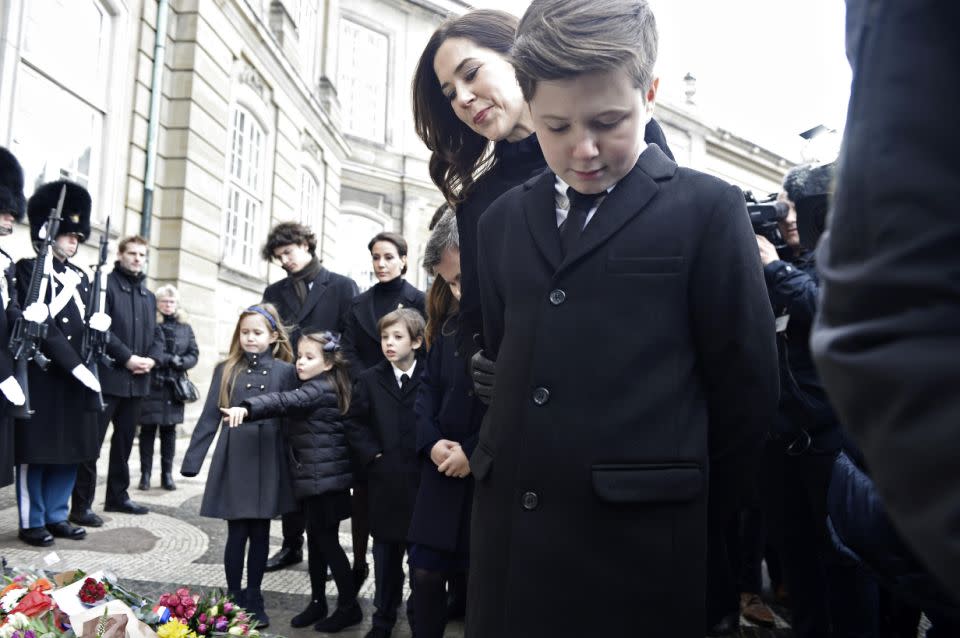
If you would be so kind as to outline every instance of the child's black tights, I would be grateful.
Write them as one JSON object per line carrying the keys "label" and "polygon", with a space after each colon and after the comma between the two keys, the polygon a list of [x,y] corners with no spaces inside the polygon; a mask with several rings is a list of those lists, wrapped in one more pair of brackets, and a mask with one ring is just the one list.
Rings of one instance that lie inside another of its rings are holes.
{"label": "child's black tights", "polygon": [[442,638],[447,620],[447,594],[445,586],[445,575],[439,572],[416,568],[412,575],[412,588],[415,593],[413,597],[414,610],[415,634],[418,638]]}
{"label": "child's black tights", "polygon": [[244,565],[244,553],[247,552],[247,590],[260,591],[268,554],[270,519],[237,519],[228,521],[228,531],[224,554],[224,561],[228,590],[240,592]]}

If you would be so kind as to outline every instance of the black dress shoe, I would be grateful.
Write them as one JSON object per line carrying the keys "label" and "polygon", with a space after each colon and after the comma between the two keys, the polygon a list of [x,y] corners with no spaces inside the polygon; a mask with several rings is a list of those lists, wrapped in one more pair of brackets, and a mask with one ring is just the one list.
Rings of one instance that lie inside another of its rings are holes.
{"label": "black dress shoe", "polygon": [[150,489],[151,473],[149,472],[141,472],[141,475],[138,487],[139,490],[146,491]]}
{"label": "black dress shoe", "polygon": [[109,512],[116,512],[139,515],[144,515],[148,513],[149,509],[128,499],[128,500],[118,504],[107,504],[104,509]]}
{"label": "black dress shoe", "polygon": [[381,627],[373,627],[365,634],[365,638],[390,638],[391,630],[386,629]]}
{"label": "black dress shoe", "polygon": [[21,528],[18,533],[19,539],[30,545],[43,547],[52,545],[54,542],[54,537],[49,533],[45,527],[35,527],[33,528]]}
{"label": "black dress shoe", "polygon": [[84,538],[87,534],[86,530],[82,527],[71,525],[68,521],[64,520],[56,523],[47,524],[46,528],[54,537],[61,538],[66,538],[74,540],[79,540]]}
{"label": "black dress shoe", "polygon": [[162,472],[161,477],[161,486],[164,490],[173,491],[177,489],[173,478],[172,472]]}
{"label": "black dress shoe", "polygon": [[267,572],[279,570],[292,565],[300,563],[303,559],[302,550],[282,547],[278,552],[268,559],[265,569]]}
{"label": "black dress shoe", "polygon": [[71,512],[68,519],[72,523],[86,527],[101,527],[104,523],[103,519],[96,514],[92,510],[88,509],[83,512]]}
{"label": "black dress shoe", "polygon": [[338,607],[331,616],[320,621],[314,625],[314,629],[321,632],[330,633],[335,633],[353,625],[359,624],[363,618],[362,610],[357,602],[354,603],[344,608]]}
{"label": "black dress shoe", "polygon": [[291,626],[295,628],[302,628],[313,624],[327,617],[328,613],[328,607],[325,599],[320,601],[311,601],[306,609],[292,618],[290,622]]}
{"label": "black dress shoe", "polygon": [[710,629],[707,634],[708,638],[724,636],[732,636],[739,633],[740,623],[739,613],[732,613],[722,618],[714,625]]}

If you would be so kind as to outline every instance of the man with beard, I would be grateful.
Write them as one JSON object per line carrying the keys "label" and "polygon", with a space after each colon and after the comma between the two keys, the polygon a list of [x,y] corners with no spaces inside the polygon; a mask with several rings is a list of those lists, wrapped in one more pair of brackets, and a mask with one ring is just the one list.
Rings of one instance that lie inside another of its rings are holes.
{"label": "man with beard", "polygon": [[[141,401],[150,391],[150,372],[156,361],[148,355],[154,343],[156,320],[156,298],[146,287],[144,268],[147,252],[147,240],[139,235],[121,239],[118,248],[118,259],[113,270],[106,279],[106,312],[112,319],[111,337],[105,350],[112,361],[112,365],[98,364],[106,409],[99,415],[99,443],[101,448],[109,422],[113,422],[105,505],[105,511],[145,515],[149,509],[130,500],[128,489],[130,482],[128,463],[139,419]],[[71,519],[81,525],[100,526],[103,521],[92,510],[96,481],[96,460],[80,465],[73,495]]]}
{"label": "man with beard", "polygon": [[[34,247],[40,242],[40,232],[57,203],[63,187],[66,191],[58,231],[47,257],[46,269],[51,275],[48,288],[42,284],[40,299],[24,308],[23,317],[26,321],[47,323],[47,332],[40,349],[50,361],[45,371],[34,362],[29,365],[28,378],[32,416],[28,419],[18,419],[15,424],[15,457],[20,539],[33,546],[49,546],[58,537],[78,540],[85,537],[86,530],[67,521],[69,496],[76,480],[78,463],[95,461],[98,455],[96,417],[91,408],[92,392],[100,392],[100,384],[81,359],[81,345],[85,328],[84,315],[90,284],[86,272],[68,261],[76,254],[78,246],[90,233],[91,198],[85,188],[73,182],[59,180],[39,187],[26,205]],[[21,259],[15,267],[19,305],[25,305],[36,259]],[[99,312],[91,320],[91,327],[103,331],[109,328],[110,318]]]}
{"label": "man with beard", "polygon": [[[262,257],[268,261],[275,259],[287,273],[287,277],[268,286],[263,295],[263,301],[271,303],[276,307],[284,324],[289,328],[291,343],[295,346],[303,333],[327,331],[342,333],[344,329],[344,316],[352,300],[358,293],[358,287],[352,279],[325,269],[316,255],[317,239],[310,227],[294,222],[283,222],[272,228],[262,249]],[[272,571],[301,562],[305,523],[302,511],[298,510],[283,515],[283,546],[267,563],[266,571]]]}

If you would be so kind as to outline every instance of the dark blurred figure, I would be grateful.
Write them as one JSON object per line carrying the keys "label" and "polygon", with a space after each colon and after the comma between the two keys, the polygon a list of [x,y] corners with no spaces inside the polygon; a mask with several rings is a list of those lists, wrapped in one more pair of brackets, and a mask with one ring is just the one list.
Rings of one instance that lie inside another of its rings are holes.
{"label": "dark blurred figure", "polygon": [[847,0],[847,53],[853,68],[853,83],[834,209],[821,249],[820,263],[824,283],[823,304],[812,344],[831,402],[863,453],[894,525],[923,562],[957,596],[960,592],[960,435],[960,364],[960,216],[956,215],[960,191],[960,130],[955,123],[960,103],[960,85],[944,78],[953,78],[960,63],[959,3],[931,0]]}

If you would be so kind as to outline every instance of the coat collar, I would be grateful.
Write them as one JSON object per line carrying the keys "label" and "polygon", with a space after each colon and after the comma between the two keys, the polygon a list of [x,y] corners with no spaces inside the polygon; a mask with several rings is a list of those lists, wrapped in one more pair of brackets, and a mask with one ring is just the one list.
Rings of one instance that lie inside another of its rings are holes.
{"label": "coat collar", "polygon": [[[359,296],[354,306],[354,311],[360,325],[369,336],[379,342],[380,336],[376,326],[380,318],[375,316],[374,303],[374,291],[372,287]],[[404,280],[402,289],[398,299],[398,308],[414,307],[417,301],[417,289],[408,282]]]}
{"label": "coat collar", "polygon": [[282,281],[281,294],[286,306],[291,309],[299,308],[294,319],[294,324],[301,325],[319,301],[328,286],[330,279],[330,272],[321,266],[319,273],[313,280],[305,300],[301,304],[290,276],[286,276]]}
{"label": "coat collar", "polygon": [[553,270],[558,272],[566,269],[600,246],[641,211],[660,189],[658,182],[671,178],[677,170],[677,165],[664,154],[657,145],[648,145],[634,167],[602,202],[597,212],[586,227],[575,250],[564,258],[561,251],[560,236],[556,222],[554,198],[555,174],[549,170],[525,183],[522,198],[522,206],[531,233],[538,248]]}
{"label": "coat collar", "polygon": [[380,384],[384,386],[391,394],[395,398],[399,400],[414,391],[422,374],[425,364],[422,360],[418,360],[410,379],[402,390],[400,389],[391,363],[384,358],[377,365],[377,378]]}

